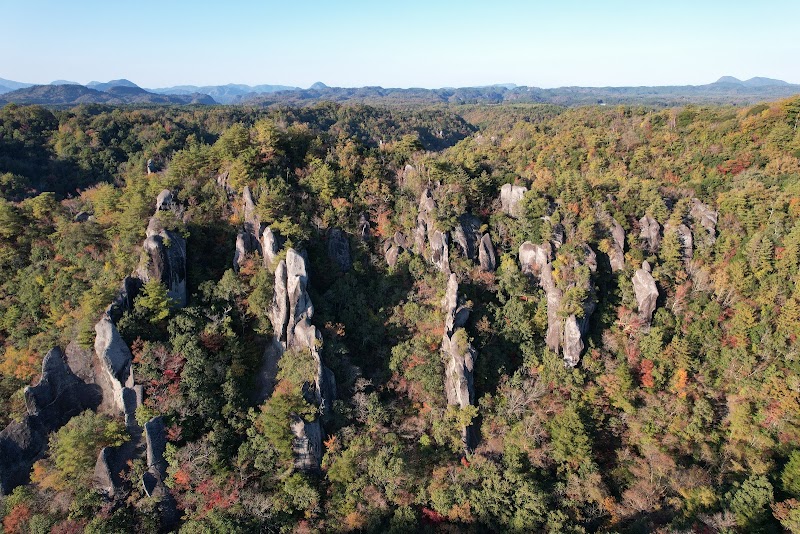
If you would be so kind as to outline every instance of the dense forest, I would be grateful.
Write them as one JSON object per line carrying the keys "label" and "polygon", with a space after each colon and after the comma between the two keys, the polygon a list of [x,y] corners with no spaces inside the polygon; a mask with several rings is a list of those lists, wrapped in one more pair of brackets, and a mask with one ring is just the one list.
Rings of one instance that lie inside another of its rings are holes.
{"label": "dense forest", "polygon": [[0,511],[5,533],[135,532],[800,532],[800,98],[748,106],[592,106],[568,108],[539,104],[380,107],[332,103],[268,108],[82,105],[62,110],[7,104],[0,111],[0,429]]}

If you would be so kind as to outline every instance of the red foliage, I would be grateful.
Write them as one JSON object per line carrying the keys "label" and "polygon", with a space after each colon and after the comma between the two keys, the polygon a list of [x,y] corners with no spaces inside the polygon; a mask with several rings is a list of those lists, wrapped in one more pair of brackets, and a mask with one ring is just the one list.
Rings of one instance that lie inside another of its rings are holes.
{"label": "red foliage", "polygon": [[654,367],[654,363],[650,359],[645,359],[641,361],[640,371],[641,383],[643,387],[649,388],[653,388],[655,384],[654,383],[654,379],[652,373]]}
{"label": "red foliage", "polygon": [[445,517],[433,510],[426,507],[422,507],[422,513],[423,521],[429,523],[437,524],[445,521]]}
{"label": "red foliage", "polygon": [[26,526],[32,514],[30,508],[27,504],[21,503],[15,506],[5,517],[3,520],[4,533],[22,533],[27,531]]}

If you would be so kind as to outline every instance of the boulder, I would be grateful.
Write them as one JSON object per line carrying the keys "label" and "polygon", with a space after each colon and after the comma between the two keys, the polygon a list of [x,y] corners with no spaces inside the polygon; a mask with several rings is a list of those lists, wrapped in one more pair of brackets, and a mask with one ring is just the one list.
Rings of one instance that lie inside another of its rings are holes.
{"label": "boulder", "polygon": [[584,348],[583,333],[576,315],[571,315],[564,321],[563,334],[563,356],[566,366],[571,368],[576,366],[579,362],[582,353]]}
{"label": "boulder", "polygon": [[657,301],[659,294],[655,281],[650,272],[650,267],[648,262],[643,262],[642,268],[637,270],[632,279],[636,299],[640,317],[646,324],[650,323]]}
{"label": "boulder", "polygon": [[478,251],[478,258],[481,270],[488,272],[492,272],[496,270],[497,264],[495,250],[491,240],[490,236],[487,232],[480,239]]}
{"label": "boulder", "polygon": [[390,244],[388,248],[386,248],[385,253],[385,258],[389,267],[392,268],[396,265],[399,255],[403,250],[395,244]]}
{"label": "boulder", "polygon": [[91,214],[85,211],[81,211],[75,215],[73,219],[74,222],[78,222],[80,223],[88,221],[92,216]]}
{"label": "boulder", "polygon": [[658,222],[648,215],[644,215],[639,221],[639,225],[640,231],[639,238],[648,252],[653,253],[657,252],[659,248],[661,240],[660,232],[661,228]]}
{"label": "boulder", "polygon": [[352,264],[349,242],[346,236],[341,230],[334,228],[328,233],[328,255],[331,262],[337,266],[341,272],[345,272],[350,271]]}
{"label": "boulder", "polygon": [[25,388],[24,395],[27,414],[19,421],[13,421],[0,432],[0,496],[9,494],[18,486],[27,483],[33,463],[42,457],[47,447],[49,434],[65,425],[71,418],[87,409],[95,409],[100,403],[100,394],[97,388],[86,384],[73,373],[65,361],[62,351],[58,348],[53,348],[47,354],[42,363],[42,374],[38,384]]}
{"label": "boulder", "polygon": [[156,201],[156,211],[168,211],[172,208],[173,204],[173,195],[171,191],[167,189],[163,189],[159,194]]}
{"label": "boulder", "polygon": [[458,218],[458,222],[453,233],[453,240],[459,247],[466,258],[471,259],[475,259],[478,252],[478,244],[481,238],[480,230],[482,223],[478,218],[470,214],[463,214]]}
{"label": "boulder", "polygon": [[517,218],[522,215],[519,204],[527,190],[527,188],[523,186],[518,186],[510,184],[506,184],[501,187],[500,196],[502,211],[508,215]]}

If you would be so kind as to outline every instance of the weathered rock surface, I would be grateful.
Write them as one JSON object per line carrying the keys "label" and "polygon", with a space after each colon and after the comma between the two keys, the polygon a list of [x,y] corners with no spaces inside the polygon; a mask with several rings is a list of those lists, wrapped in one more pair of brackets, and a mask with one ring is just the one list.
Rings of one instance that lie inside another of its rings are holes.
{"label": "weathered rock surface", "polygon": [[393,267],[396,265],[399,255],[408,248],[407,240],[403,234],[398,231],[392,238],[388,239],[384,242],[384,252],[385,258],[389,267]]}
{"label": "weathered rock surface", "polygon": [[527,191],[528,191],[526,187],[509,184],[505,184],[501,188],[500,196],[502,211],[511,216],[517,218],[522,215],[520,207],[520,202]]}
{"label": "weathered rock surface", "polygon": [[318,419],[308,423],[298,416],[294,416],[289,424],[293,435],[292,448],[294,455],[294,461],[295,469],[306,472],[314,472],[319,470],[322,458],[322,433],[321,426]]}
{"label": "weathered rock surface", "polygon": [[460,249],[465,257],[469,259],[475,259],[478,253],[478,244],[481,238],[480,230],[482,225],[480,219],[470,214],[463,214],[458,218],[458,222],[453,233],[453,239]]}
{"label": "weathered rock surface", "polygon": [[270,227],[266,227],[262,234],[262,246],[264,266],[270,268],[275,264],[276,259],[281,247],[281,241],[278,235],[274,233]]}
{"label": "weathered rock surface", "polygon": [[[718,212],[713,210],[696,198],[692,201],[692,206],[690,210],[690,215],[695,221],[695,231],[698,231],[696,225],[700,225],[705,230],[706,236],[702,236],[712,243],[716,240],[716,227],[718,220]],[[700,237],[696,232],[695,236],[696,240],[700,241]]]}
{"label": "weathered rock surface", "polygon": [[639,238],[647,250],[652,253],[657,252],[660,246],[661,238],[660,232],[661,228],[658,222],[647,214],[639,220],[640,233]]}
{"label": "weathered rock surface", "polygon": [[73,219],[74,222],[78,222],[80,223],[88,221],[92,216],[89,212],[83,211],[81,211],[75,215]]}
{"label": "weathered rock surface", "polygon": [[164,458],[166,447],[166,431],[162,417],[158,416],[145,423],[144,432],[146,444],[146,453],[147,469],[142,477],[142,484],[145,492],[148,496],[156,498],[159,502],[158,507],[162,522],[166,526],[174,524],[177,519],[177,511],[176,504],[164,481],[167,476],[167,463]]}
{"label": "weathered rock surface", "polygon": [[[546,345],[555,352],[561,352],[566,366],[573,367],[577,365],[584,348],[584,338],[588,330],[590,318],[596,306],[596,300],[590,274],[587,280],[574,280],[564,289],[557,285],[552,273],[553,247],[548,241],[539,246],[526,241],[519,249],[519,259],[523,273],[534,275],[546,294],[548,325],[546,336]],[[586,300],[581,303],[583,315],[570,314],[565,320],[560,313],[564,292],[579,284],[582,284],[587,296]],[[574,261],[570,270],[574,272],[581,266],[587,266],[590,273],[596,272],[597,266],[596,254],[589,246],[583,244],[583,257]]]}
{"label": "weathered rock surface", "polygon": [[492,272],[496,270],[497,266],[496,253],[490,236],[487,232],[481,238],[479,243],[478,256],[479,263],[482,270],[488,272]]}
{"label": "weathered rock surface", "polygon": [[448,234],[435,228],[435,219],[434,214],[436,205],[430,190],[426,188],[421,195],[419,205],[417,221],[417,226],[414,233],[415,249],[417,253],[424,255],[427,249],[431,250],[429,259],[441,272],[450,273],[449,261]]}
{"label": "weathered rock surface", "polygon": [[176,232],[164,229],[157,217],[153,216],[150,220],[142,247],[143,251],[141,260],[135,275],[144,283],[154,279],[160,280],[167,287],[169,296],[174,300],[179,307],[184,307],[188,300],[186,285],[186,240]]}
{"label": "weathered rock surface", "polygon": [[436,230],[435,229],[430,237],[430,246],[431,252],[430,261],[440,272],[449,273],[449,257],[448,234]]}
{"label": "weathered rock surface", "polygon": [[[469,317],[470,309],[459,301],[458,290],[458,281],[456,276],[453,272],[449,278],[446,293],[442,303],[445,313],[445,329],[442,342],[442,351],[445,356],[445,391],[448,404],[458,406],[462,409],[473,404],[475,400],[473,371],[476,353],[470,343],[464,327]],[[467,450],[472,450],[476,444],[476,437],[473,427],[465,427],[462,432],[462,439]]]}
{"label": "weathered rock surface", "polygon": [[[262,371],[266,375],[259,377],[259,383],[267,387],[273,386],[276,378],[267,374],[277,372],[277,363],[280,358],[306,351],[313,357],[317,367],[314,382],[304,386],[304,394],[308,400],[319,406],[321,415],[325,416],[335,397],[336,387],[333,373],[322,364],[320,350],[322,342],[322,335],[311,322],[315,308],[307,292],[308,276],[305,257],[292,249],[288,249],[286,259],[280,262],[276,268],[273,301],[270,317],[275,335],[275,340],[265,351]],[[293,445],[296,468],[306,470],[319,470],[322,448],[321,437],[321,424],[318,419],[314,421],[305,421],[298,417],[290,423],[295,437]],[[270,392],[262,392],[263,397]]]}
{"label": "weathered rock surface", "polygon": [[244,218],[244,227],[245,231],[253,236],[257,236],[261,235],[261,224],[260,219],[256,213],[256,205],[251,192],[249,186],[245,185],[243,192]]}
{"label": "weathered rock surface", "polygon": [[66,363],[62,351],[58,348],[52,348],[43,360],[41,378],[37,385],[27,387],[24,392],[27,414],[20,422],[12,421],[0,434],[0,495],[7,495],[16,487],[28,482],[30,470],[34,462],[42,457],[47,447],[49,433],[60,428],[76,415],[87,409],[95,409],[100,403],[100,393],[97,387],[85,383],[74,374]]}
{"label": "weathered rock surface", "polygon": [[173,195],[171,191],[167,189],[163,189],[159,194],[156,201],[156,211],[167,211],[171,209],[173,205]]}
{"label": "weathered rock surface", "polygon": [[112,399],[115,406],[121,412],[125,412],[123,393],[124,388],[133,386],[133,379],[131,367],[132,357],[130,350],[120,335],[110,316],[106,312],[95,326],[96,335],[95,340],[95,351],[101,367],[107,378],[107,382],[111,387],[111,391],[104,391],[104,396]]}
{"label": "weathered rock surface", "polygon": [[616,272],[625,268],[624,248],[625,244],[625,231],[616,219],[611,218],[610,234],[612,238],[611,247],[608,254],[612,272]]}
{"label": "weathered rock surface", "polygon": [[342,272],[346,272],[350,270],[352,266],[352,260],[350,252],[350,246],[347,237],[341,230],[334,228],[328,233],[328,255],[330,259]]}
{"label": "weathered rock surface", "polygon": [[647,262],[643,262],[642,267],[636,271],[632,279],[636,299],[640,317],[645,323],[649,324],[656,306],[657,301],[659,294],[655,281],[650,272],[650,266]]}

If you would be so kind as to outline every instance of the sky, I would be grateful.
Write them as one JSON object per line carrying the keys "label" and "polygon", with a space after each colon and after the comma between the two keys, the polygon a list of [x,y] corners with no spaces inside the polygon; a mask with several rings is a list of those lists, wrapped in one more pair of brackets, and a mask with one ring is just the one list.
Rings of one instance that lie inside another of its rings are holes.
{"label": "sky", "polygon": [[705,84],[727,74],[743,79],[761,75],[800,84],[800,0],[723,1],[709,0],[638,1],[518,0],[473,1],[409,0],[384,1],[312,0],[257,1],[109,0],[0,0],[0,78],[31,83],[48,83],[59,78],[81,83],[126,78],[148,89],[175,85],[276,84],[306,87],[320,80],[330,86],[457,87],[510,83],[539,87],[668,85]]}

